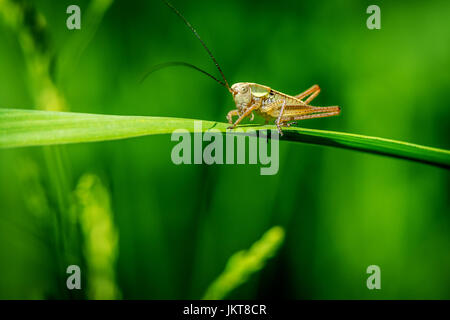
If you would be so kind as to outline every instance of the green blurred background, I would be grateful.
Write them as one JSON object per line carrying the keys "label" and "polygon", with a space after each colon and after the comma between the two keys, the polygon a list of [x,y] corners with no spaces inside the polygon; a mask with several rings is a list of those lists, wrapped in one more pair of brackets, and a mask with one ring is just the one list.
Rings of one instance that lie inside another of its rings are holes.
{"label": "green blurred background", "polygon": [[[450,299],[450,172],[422,164],[341,149],[286,142],[280,142],[280,169],[276,176],[261,176],[257,165],[173,165],[170,156],[174,143],[167,134],[119,141],[48,147],[0,150],[0,298],[95,298],[200,299],[234,252],[249,248],[264,232],[276,224],[285,228],[285,242],[267,266],[226,298],[353,299]],[[314,104],[342,106],[341,116],[301,122],[304,127],[365,134],[449,149],[450,61],[450,1],[188,1],[173,0],[173,4],[190,20],[218,60],[230,83],[246,81],[260,83],[289,94],[296,94],[317,83],[323,89]],[[42,41],[51,81],[64,99],[64,110],[105,114],[167,116],[223,121],[234,103],[229,93],[210,79],[189,69],[171,68],[153,74],[141,85],[139,79],[152,65],[169,61],[188,61],[217,75],[213,64],[190,30],[160,1],[113,1],[81,1],[30,1],[42,17]],[[37,99],[30,69],[19,35],[21,27],[12,28],[7,16],[13,16],[2,0],[3,17],[0,21],[0,108],[45,109],[56,107]],[[66,290],[66,267],[71,264],[81,265],[83,291]],[[71,31],[66,28],[66,7],[78,3],[82,13],[82,29]],[[381,267],[381,290],[366,289],[366,268],[373,263]],[[372,3],[381,7],[381,30],[368,30],[366,8]],[[27,1],[11,2],[23,6]]]}

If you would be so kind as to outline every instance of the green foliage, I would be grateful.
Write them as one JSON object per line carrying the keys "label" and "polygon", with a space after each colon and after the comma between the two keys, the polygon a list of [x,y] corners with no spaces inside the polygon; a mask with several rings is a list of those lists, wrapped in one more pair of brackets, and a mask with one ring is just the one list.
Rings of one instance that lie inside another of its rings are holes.
{"label": "green foliage", "polygon": [[28,70],[28,77],[35,106],[40,109],[55,110],[66,110],[66,103],[64,97],[57,87],[52,76],[52,66],[54,59],[47,30],[47,22],[44,16],[38,12],[32,4],[28,1],[20,0],[17,1],[5,0],[0,1],[0,12],[8,26],[12,28],[16,33],[23,51]]}
{"label": "green foliage", "polygon": [[[55,298],[59,299],[109,296],[127,299],[185,299],[201,297],[232,254],[245,247],[272,225],[281,225],[287,234],[279,259],[271,262],[279,273],[255,277],[226,294],[228,298],[387,299],[448,299],[450,261],[449,208],[449,176],[448,165],[450,101],[449,79],[450,57],[449,27],[450,1],[382,2],[381,7],[382,30],[368,30],[365,25],[367,4],[356,1],[279,1],[275,7],[268,2],[257,7],[250,1],[171,1],[191,22],[216,57],[230,84],[243,81],[257,82],[289,94],[296,94],[317,83],[323,90],[314,101],[318,105],[341,105],[342,116],[301,122],[301,128],[288,128],[280,146],[280,168],[276,176],[259,176],[259,168],[249,165],[174,165],[170,160],[171,146],[166,135],[176,128],[192,129],[192,119],[205,119],[203,130],[213,126],[224,132],[226,124],[219,123],[234,104],[230,95],[213,81],[189,69],[169,68],[153,74],[140,86],[138,82],[144,72],[155,65],[171,61],[187,61],[217,76],[213,63],[183,23],[160,1],[81,0],[82,30],[66,30],[66,7],[74,2],[49,0],[0,0],[0,179],[0,299]],[[87,211],[109,226],[97,242],[102,248],[100,262],[91,254],[100,248],[89,242],[92,225],[81,225],[82,207],[76,192],[83,189],[89,202]],[[78,292],[68,291],[65,285],[68,264],[77,264],[90,281]],[[380,291],[366,289],[367,265],[380,265],[383,285]],[[152,137],[99,143],[78,143],[147,135]],[[63,110],[77,113],[37,113],[24,109]],[[106,283],[102,276],[95,276],[95,270],[108,270]],[[342,148],[366,151],[351,153]],[[415,161],[396,160],[391,157],[407,158]],[[389,155],[375,157],[366,152]],[[39,147],[56,143],[73,144]],[[317,145],[338,146],[325,149]],[[365,136],[344,133],[357,132]]]}
{"label": "green foliage", "polygon": [[[19,147],[112,140],[146,135],[170,133],[177,129],[184,129],[194,132],[194,120],[186,119],[155,117],[120,116],[49,112],[7,109],[0,109],[0,147]],[[290,127],[284,129],[285,135],[282,140],[294,141],[352,149],[402,158],[448,168],[450,167],[450,151],[441,149],[428,147],[389,139],[329,131]],[[202,131],[214,128],[225,133],[229,124],[207,121],[202,121]],[[258,130],[277,129],[273,126],[252,126],[245,129]]]}
{"label": "green foliage", "polygon": [[87,278],[86,282],[87,286],[88,298],[93,299],[115,299],[120,298],[120,293],[116,283],[116,261],[118,253],[118,233],[115,227],[111,210],[110,200],[110,196],[108,191],[97,176],[90,174],[84,174],[80,179],[75,191],[75,204],[73,209],[76,210],[76,216],[79,216],[80,222],[84,237],[84,253],[87,263]]}
{"label": "green foliage", "polygon": [[225,298],[229,293],[240,285],[246,282],[250,276],[263,268],[268,260],[274,256],[283,242],[285,233],[283,228],[276,226],[273,227],[264,234],[261,239],[254,243],[250,249],[246,251],[240,251],[231,256],[223,272],[210,286],[207,290],[203,298],[207,300],[217,300]]}

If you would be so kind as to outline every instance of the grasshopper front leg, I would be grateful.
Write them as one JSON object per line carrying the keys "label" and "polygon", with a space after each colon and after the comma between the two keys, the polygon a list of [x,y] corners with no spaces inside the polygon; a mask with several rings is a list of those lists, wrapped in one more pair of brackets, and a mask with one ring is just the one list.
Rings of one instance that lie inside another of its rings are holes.
{"label": "grasshopper front leg", "polygon": [[[252,114],[252,118],[251,121],[253,119],[253,115],[252,112],[256,109],[260,107],[261,103],[255,103],[243,112],[232,126],[228,127],[228,129],[232,129],[236,127],[244,118],[251,114]],[[238,112],[238,110],[233,110],[228,113],[234,112],[234,111]],[[231,119],[231,116],[230,117]]]}
{"label": "grasshopper front leg", "polygon": [[[229,124],[231,124],[233,123],[232,118],[234,116],[240,116],[239,112],[236,108],[235,110],[231,110],[230,113],[229,111],[226,117],[228,121]],[[250,121],[253,121],[254,119],[254,114],[252,111]]]}
{"label": "grasshopper front leg", "polygon": [[230,124],[234,123],[232,121],[232,117],[235,116],[239,116],[239,111],[237,109],[229,111],[226,117],[228,121],[229,125]]}

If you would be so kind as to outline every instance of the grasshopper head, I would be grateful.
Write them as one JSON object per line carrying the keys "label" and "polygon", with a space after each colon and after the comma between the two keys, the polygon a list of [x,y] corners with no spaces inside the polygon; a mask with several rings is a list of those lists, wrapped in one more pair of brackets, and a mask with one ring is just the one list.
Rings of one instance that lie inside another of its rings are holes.
{"label": "grasshopper head", "polygon": [[234,83],[236,84],[232,85],[231,89],[235,103],[237,108],[241,110],[247,108],[245,107],[249,106],[252,100],[252,95],[250,85],[249,83]]}

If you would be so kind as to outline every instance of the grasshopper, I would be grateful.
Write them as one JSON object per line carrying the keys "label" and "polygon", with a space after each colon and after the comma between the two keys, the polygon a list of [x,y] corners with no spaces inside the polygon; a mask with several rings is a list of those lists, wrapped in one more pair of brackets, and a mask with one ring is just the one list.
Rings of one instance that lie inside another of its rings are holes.
{"label": "grasshopper", "polygon": [[[276,119],[275,123],[280,134],[283,135],[281,127],[288,127],[297,123],[292,120],[300,120],[332,116],[340,114],[340,106],[334,106],[320,107],[308,105],[320,92],[320,86],[314,85],[307,90],[295,96],[291,96],[274,90],[269,87],[260,84],[243,82],[232,85],[230,89],[237,109],[231,110],[227,115],[227,121],[231,124],[230,129],[234,128],[246,117],[251,115],[251,122],[253,119],[253,111],[265,118],[266,124],[272,119]],[[233,124],[232,117],[237,116],[239,117]]]}
{"label": "grasshopper", "polygon": [[[256,83],[244,82],[235,83],[230,87],[219,65],[209,49],[189,22],[174,6],[167,1],[163,0],[169,8],[173,10],[185,23],[198,39],[213,61],[222,77],[223,81],[219,80],[205,71],[191,64],[183,62],[173,62],[164,64],[157,67],[152,71],[148,72],[144,78],[150,73],[162,67],[174,65],[180,65],[189,67],[201,72],[210,77],[226,88],[232,94],[236,109],[231,110],[226,117],[231,126],[227,129],[233,129],[244,119],[249,116],[251,122],[254,118],[254,112],[265,118],[265,124],[274,119],[279,133],[283,136],[282,127],[288,127],[296,123],[295,120],[300,120],[334,116],[340,113],[340,106],[332,106],[322,107],[308,105],[320,92],[320,88],[317,84],[297,95],[293,96],[274,90],[267,86],[261,85]],[[239,117],[233,124],[233,116]]]}

